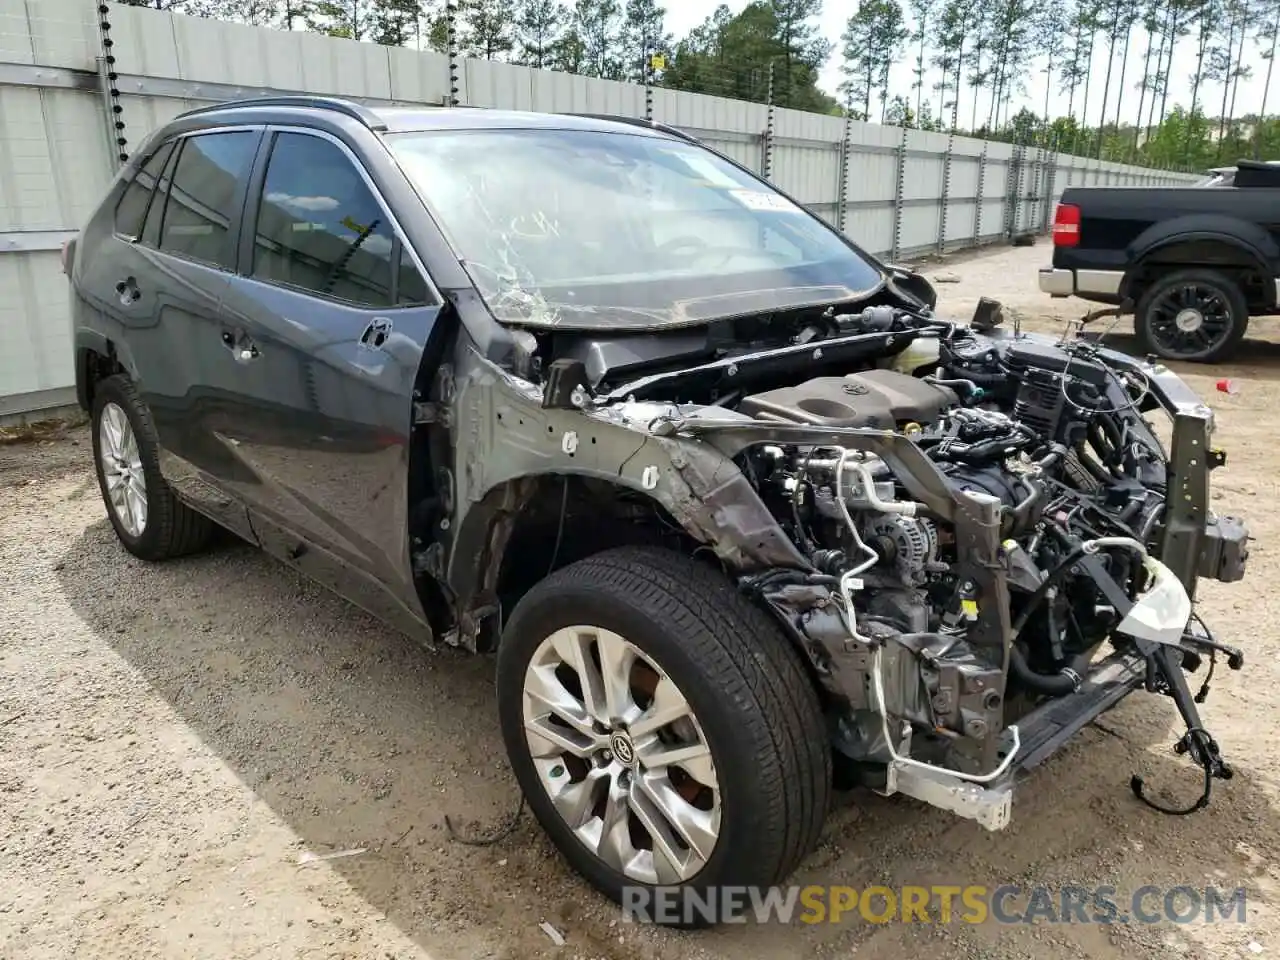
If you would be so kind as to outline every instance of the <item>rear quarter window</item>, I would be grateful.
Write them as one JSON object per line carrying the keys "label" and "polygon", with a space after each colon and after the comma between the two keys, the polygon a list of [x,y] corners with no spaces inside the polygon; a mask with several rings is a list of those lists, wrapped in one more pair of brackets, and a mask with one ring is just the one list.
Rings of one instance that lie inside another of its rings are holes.
{"label": "rear quarter window", "polygon": [[118,202],[115,212],[114,226],[115,232],[132,241],[138,240],[141,236],[145,219],[159,176],[173,151],[174,143],[168,142],[159,147],[139,168]]}

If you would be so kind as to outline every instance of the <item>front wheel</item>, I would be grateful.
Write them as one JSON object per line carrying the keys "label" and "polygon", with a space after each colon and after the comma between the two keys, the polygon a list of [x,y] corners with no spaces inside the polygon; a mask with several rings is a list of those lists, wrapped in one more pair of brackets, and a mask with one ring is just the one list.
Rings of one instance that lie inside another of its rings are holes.
{"label": "front wheel", "polygon": [[1164,359],[1193,362],[1218,362],[1229,358],[1244,337],[1249,319],[1247,301],[1237,282],[1228,275],[1214,270],[1194,268],[1174,271],[1157,278],[1141,295],[1135,308],[1135,329],[1142,348]]}
{"label": "front wheel", "polygon": [[[515,774],[536,818],[572,866],[605,895],[661,923],[691,927],[715,920],[692,905],[708,902],[709,887],[773,885],[788,876],[816,842],[827,810],[831,782],[830,751],[816,694],[778,624],[743,597],[719,571],[669,551],[629,547],[606,551],[558,571],[532,589],[516,606],[499,647],[497,677],[501,728]],[[678,909],[655,910],[654,887],[677,888]]]}

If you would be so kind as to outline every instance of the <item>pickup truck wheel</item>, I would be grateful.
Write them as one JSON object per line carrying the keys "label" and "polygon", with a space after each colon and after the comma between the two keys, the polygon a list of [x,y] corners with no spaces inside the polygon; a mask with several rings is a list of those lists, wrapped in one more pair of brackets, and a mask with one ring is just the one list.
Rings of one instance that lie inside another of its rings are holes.
{"label": "pickup truck wheel", "polygon": [[1237,283],[1223,273],[1206,269],[1186,269],[1167,274],[1155,280],[1140,296],[1135,313],[1135,329],[1143,349],[1164,359],[1198,362],[1216,362],[1226,359],[1236,348],[1245,335],[1248,322],[1247,302]]}
{"label": "pickup truck wheel", "polygon": [[[502,734],[516,777],[539,823],[572,866],[602,893],[668,926],[700,926],[712,921],[681,897],[721,885],[771,885],[789,875],[817,841],[828,805],[831,781],[830,750],[818,699],[792,647],[768,614],[751,604],[718,570],[675,553],[655,548],[626,547],[606,551],[559,570],[533,588],[516,604],[497,654],[497,686]],[[645,897],[656,886],[682,890],[666,917]]]}
{"label": "pickup truck wheel", "polygon": [[207,544],[214,529],[213,522],[184,505],[173,495],[159,469],[157,435],[150,414],[129,378],[118,374],[96,384],[91,413],[93,454],[100,488],[112,527],[127,550],[142,559],[156,561],[192,553]]}

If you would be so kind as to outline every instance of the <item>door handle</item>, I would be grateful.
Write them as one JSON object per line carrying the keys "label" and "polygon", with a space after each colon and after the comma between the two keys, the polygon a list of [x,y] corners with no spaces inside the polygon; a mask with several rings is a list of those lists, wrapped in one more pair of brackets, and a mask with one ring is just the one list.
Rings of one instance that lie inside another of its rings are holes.
{"label": "door handle", "polygon": [[223,330],[221,337],[222,342],[232,353],[238,362],[249,362],[258,358],[260,354],[256,344],[250,336],[242,330]]}
{"label": "door handle", "polygon": [[131,275],[117,282],[115,289],[122,305],[128,307],[136,303],[141,298],[141,291],[137,285],[136,278]]}

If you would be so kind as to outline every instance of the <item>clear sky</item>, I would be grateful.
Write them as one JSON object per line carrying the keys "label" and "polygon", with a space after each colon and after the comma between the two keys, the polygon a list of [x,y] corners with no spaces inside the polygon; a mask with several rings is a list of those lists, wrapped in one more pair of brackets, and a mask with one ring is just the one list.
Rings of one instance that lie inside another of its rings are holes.
{"label": "clear sky", "polygon": [[[1123,121],[1135,123],[1140,93],[1135,85],[1141,77],[1146,40],[1145,32],[1135,28],[1131,40],[1121,108]],[[1253,77],[1238,82],[1235,115],[1256,112],[1261,105],[1267,63],[1250,41],[1246,46],[1244,62],[1253,66]],[[705,20],[722,0],[666,0],[668,30],[678,39]],[[1169,104],[1190,105],[1191,87],[1189,75],[1194,67],[1194,49],[1186,37],[1175,52],[1174,71],[1170,87]],[[1043,60],[1032,62],[1024,77],[1025,93],[1015,98],[1011,115],[1023,104],[1040,114],[1044,109],[1046,82]],[[856,6],[856,0],[824,0],[820,26],[823,34],[838,46],[844,25]],[[1088,124],[1098,124],[1107,62],[1105,44],[1097,44],[1090,73],[1089,109]],[[907,51],[890,75],[890,94],[906,96],[914,107],[915,93],[912,89],[912,53]],[[1221,112],[1222,88],[1221,84],[1202,85],[1200,100],[1204,113],[1214,118]],[[838,48],[826,65],[819,84],[832,95],[841,81]],[[1060,82],[1054,78],[1049,110],[1053,117],[1067,113],[1067,96],[1056,89]],[[1117,51],[1107,112],[1107,122],[1114,122],[1120,55]],[[974,104],[966,86],[962,92],[959,114],[961,125],[968,126]],[[1280,111],[1280,69],[1277,69],[1267,107],[1269,113]],[[937,80],[937,71],[932,69],[926,79],[925,99],[932,97],[936,107],[939,95],[930,88]],[[979,106],[979,122],[988,108],[989,91],[984,91]],[[734,12],[743,8],[748,0],[723,0]],[[1076,94],[1075,114],[1079,117],[1080,93]],[[873,120],[879,107],[873,103]]]}

